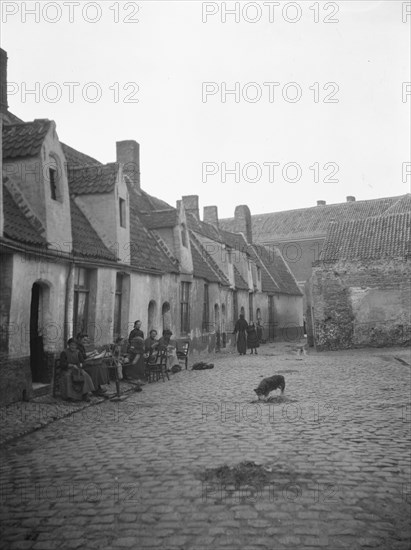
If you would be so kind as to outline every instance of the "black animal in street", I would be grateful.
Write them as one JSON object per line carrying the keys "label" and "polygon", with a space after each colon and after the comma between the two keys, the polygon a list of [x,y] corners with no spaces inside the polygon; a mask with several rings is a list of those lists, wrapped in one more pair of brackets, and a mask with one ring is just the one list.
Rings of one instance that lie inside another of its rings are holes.
{"label": "black animal in street", "polygon": [[267,398],[270,392],[277,389],[281,389],[281,394],[285,393],[284,392],[285,386],[285,381],[284,376],[280,375],[273,375],[273,376],[265,378],[261,381],[258,387],[254,389],[259,399],[263,396],[263,397]]}

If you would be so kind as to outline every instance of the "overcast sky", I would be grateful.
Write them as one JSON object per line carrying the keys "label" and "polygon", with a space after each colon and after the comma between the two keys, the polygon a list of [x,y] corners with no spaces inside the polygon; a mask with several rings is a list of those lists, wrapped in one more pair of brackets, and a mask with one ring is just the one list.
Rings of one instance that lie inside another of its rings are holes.
{"label": "overcast sky", "polygon": [[[59,13],[54,2],[2,2],[2,47],[8,52],[9,109],[27,122],[36,118],[55,119],[60,140],[104,162],[115,161],[115,141],[133,139],[140,143],[142,188],[174,205],[182,195],[199,194],[200,206],[217,205],[220,217],[231,217],[237,204],[249,204],[252,214],[313,206],[319,198],[331,203],[344,202],[346,195],[354,195],[359,200],[409,193],[411,178],[402,178],[403,163],[410,162],[410,115],[411,95],[402,97],[403,83],[410,81],[410,3],[399,1],[280,2],[239,2],[236,15],[223,12],[235,9],[236,2],[168,1],[164,2],[62,2]],[[233,171],[237,161],[240,174],[224,174],[224,167]],[[224,88],[235,90],[240,94],[224,94]],[[25,92],[36,87],[39,96]],[[37,16],[24,12],[37,9]]]}

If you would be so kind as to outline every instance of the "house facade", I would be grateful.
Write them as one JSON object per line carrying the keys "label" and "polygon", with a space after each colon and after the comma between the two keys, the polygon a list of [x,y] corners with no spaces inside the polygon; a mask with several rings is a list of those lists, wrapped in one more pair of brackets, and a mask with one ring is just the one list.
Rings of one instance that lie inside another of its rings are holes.
{"label": "house facade", "polygon": [[[302,297],[294,278],[279,254],[272,263],[254,250],[251,234],[222,231],[207,218],[216,207],[205,208],[205,218],[200,221],[197,196],[184,196],[174,207],[144,191],[140,181],[140,146],[134,139],[116,142],[115,162],[105,164],[59,141],[55,122],[45,119],[25,122],[9,112],[5,94],[7,76],[2,62],[1,107],[2,141],[2,181],[0,199],[0,257],[3,267],[0,273],[0,380],[0,404],[29,399],[36,391],[51,382],[54,362],[68,338],[80,332],[87,332],[96,346],[110,343],[119,336],[127,337],[136,319],[141,320],[144,334],[153,328],[160,332],[169,327],[177,340],[190,340],[192,354],[230,349],[234,346],[233,327],[241,311],[250,320],[260,320],[269,327],[274,327],[275,319],[288,318],[290,307],[296,324],[302,325]],[[236,216],[250,224],[248,207],[241,207]],[[285,303],[275,309],[274,295]],[[289,296],[294,296],[294,302],[284,311]],[[274,337],[274,332],[267,328],[266,338]],[[7,61],[5,52],[1,50],[2,61]]]}

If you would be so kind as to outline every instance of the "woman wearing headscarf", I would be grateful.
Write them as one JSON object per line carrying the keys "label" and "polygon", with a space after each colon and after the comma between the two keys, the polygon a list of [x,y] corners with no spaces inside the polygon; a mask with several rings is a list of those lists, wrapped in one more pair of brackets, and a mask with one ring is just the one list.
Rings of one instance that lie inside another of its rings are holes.
{"label": "woman wearing headscarf", "polygon": [[235,325],[234,332],[232,333],[236,334],[237,344],[237,349],[240,355],[246,355],[247,343],[247,332],[248,324],[244,317],[244,314],[240,314],[240,316]]}

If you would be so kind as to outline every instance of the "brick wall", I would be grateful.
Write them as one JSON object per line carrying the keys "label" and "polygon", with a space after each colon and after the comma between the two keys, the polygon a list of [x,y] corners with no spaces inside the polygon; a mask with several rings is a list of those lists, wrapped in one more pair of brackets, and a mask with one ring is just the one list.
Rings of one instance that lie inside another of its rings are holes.
{"label": "brick wall", "polygon": [[317,350],[331,350],[370,346],[378,347],[396,345],[405,345],[411,341],[411,323],[410,319],[411,301],[411,266],[409,261],[405,260],[386,259],[388,260],[339,262],[332,264],[325,264],[318,262],[314,265],[311,283],[314,341]]}

